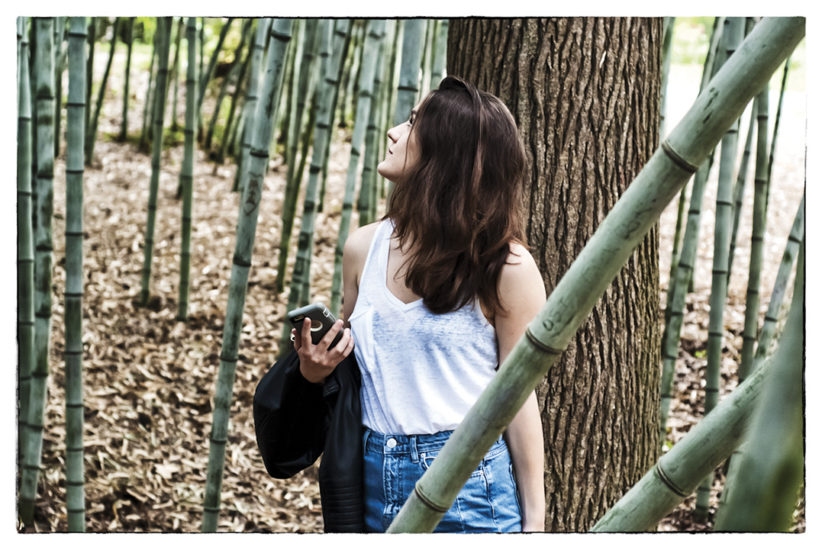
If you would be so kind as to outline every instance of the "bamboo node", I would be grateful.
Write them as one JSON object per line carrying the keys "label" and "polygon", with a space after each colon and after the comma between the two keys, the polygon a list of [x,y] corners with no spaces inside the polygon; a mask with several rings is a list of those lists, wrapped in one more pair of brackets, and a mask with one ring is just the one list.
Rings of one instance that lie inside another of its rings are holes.
{"label": "bamboo node", "polygon": [[526,330],[526,335],[533,345],[542,351],[549,354],[556,355],[560,355],[565,350],[559,350],[551,347],[539,340],[531,331],[529,326]]}
{"label": "bamboo node", "polygon": [[662,149],[675,164],[684,170],[690,173],[696,173],[699,166],[695,166],[689,162],[673,149],[668,140],[667,139],[661,143]]}
{"label": "bamboo node", "polygon": [[448,510],[448,507],[443,507],[435,503],[423,494],[420,488],[419,481],[415,486],[415,492],[419,499],[429,508],[439,513],[445,514]]}
{"label": "bamboo node", "polygon": [[663,470],[660,462],[656,462],[655,471],[660,480],[673,492],[682,498],[686,498],[690,495],[684,491],[675,484],[667,475]]}

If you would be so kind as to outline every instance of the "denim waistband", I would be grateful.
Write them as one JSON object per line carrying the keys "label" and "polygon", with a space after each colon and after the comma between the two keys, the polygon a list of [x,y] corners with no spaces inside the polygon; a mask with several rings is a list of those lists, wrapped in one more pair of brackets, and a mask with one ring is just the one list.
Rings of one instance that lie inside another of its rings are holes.
{"label": "denim waistband", "polygon": [[[375,451],[393,455],[409,455],[413,461],[417,461],[419,453],[435,451],[441,449],[452,434],[454,430],[443,431],[432,434],[405,435],[401,434],[385,434],[363,427],[363,450]],[[494,446],[502,442],[502,435],[500,435]]]}

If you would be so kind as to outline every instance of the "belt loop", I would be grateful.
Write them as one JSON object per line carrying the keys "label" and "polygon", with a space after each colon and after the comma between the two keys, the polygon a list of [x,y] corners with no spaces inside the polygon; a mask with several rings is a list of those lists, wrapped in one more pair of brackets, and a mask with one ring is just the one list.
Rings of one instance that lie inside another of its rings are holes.
{"label": "belt loop", "polygon": [[363,455],[365,455],[367,451],[367,442],[368,438],[371,433],[370,429],[364,426],[362,440],[362,445]]}
{"label": "belt loop", "polygon": [[411,454],[411,459],[413,463],[419,463],[419,458],[417,446],[417,436],[412,434],[409,438],[409,442]]}

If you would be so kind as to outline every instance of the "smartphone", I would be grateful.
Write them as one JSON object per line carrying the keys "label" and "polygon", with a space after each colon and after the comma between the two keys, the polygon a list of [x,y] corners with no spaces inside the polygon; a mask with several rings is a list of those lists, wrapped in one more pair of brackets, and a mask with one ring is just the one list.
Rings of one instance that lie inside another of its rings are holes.
{"label": "smartphone", "polygon": [[[316,345],[334,324],[336,320],[334,316],[326,306],[320,302],[319,302],[293,310],[287,313],[287,318],[298,332],[302,330],[303,320],[308,317],[311,321],[311,327],[310,327],[312,342]],[[334,347],[342,337],[343,331],[341,330],[332,342],[329,349]]]}

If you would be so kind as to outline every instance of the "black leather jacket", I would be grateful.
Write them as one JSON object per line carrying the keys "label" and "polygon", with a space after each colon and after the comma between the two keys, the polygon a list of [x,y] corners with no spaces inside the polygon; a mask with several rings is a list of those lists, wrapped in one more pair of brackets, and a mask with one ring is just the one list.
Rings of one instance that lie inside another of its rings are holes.
{"label": "black leather jacket", "polygon": [[293,351],[273,365],[259,383],[254,395],[253,410],[257,443],[268,473],[275,478],[288,478],[313,464],[319,456],[323,455],[319,470],[319,480],[325,532],[364,532],[362,430],[360,396],[360,372],[353,353],[341,362],[323,384],[311,384],[299,373],[299,356]]}

